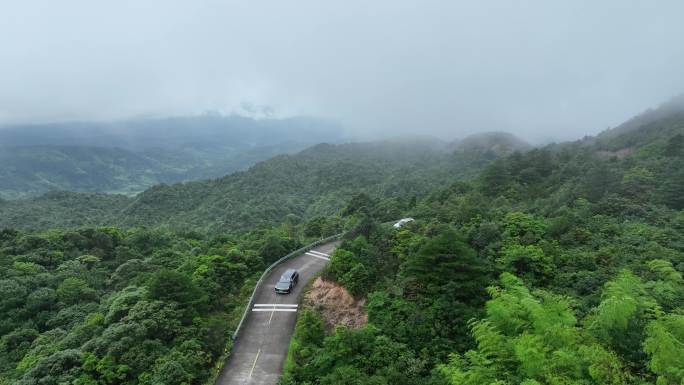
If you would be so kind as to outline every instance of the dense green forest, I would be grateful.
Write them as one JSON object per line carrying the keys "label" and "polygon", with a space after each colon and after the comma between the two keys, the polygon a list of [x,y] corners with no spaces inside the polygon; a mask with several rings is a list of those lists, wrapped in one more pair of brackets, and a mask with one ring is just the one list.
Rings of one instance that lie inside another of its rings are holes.
{"label": "dense green forest", "polygon": [[359,329],[338,328],[326,331],[320,311],[313,307],[300,315],[286,365],[282,384],[450,384],[454,385],[555,384],[684,384],[684,149],[684,114],[682,108],[670,112],[652,111],[597,137],[515,154],[492,163],[475,179],[435,189],[406,213],[417,219],[398,230],[379,225],[378,207],[385,202],[360,195],[345,210],[361,219],[334,254],[324,277],[342,283],[354,296],[367,298],[368,324]]}
{"label": "dense green forest", "polygon": [[309,224],[286,224],[268,231],[255,231],[233,236],[225,235],[208,237],[196,232],[178,233],[163,228],[122,230],[114,228],[97,228],[77,230],[53,230],[43,233],[29,233],[6,229],[0,232],[0,384],[199,384],[208,380],[230,346],[229,336],[234,330],[258,275],[272,262],[309,240],[340,231],[339,222],[320,219]]}
{"label": "dense green forest", "polygon": [[[354,193],[362,191],[376,197],[390,197],[407,202],[414,196],[422,196],[445,181],[471,176],[495,159],[518,148],[517,142],[509,143],[510,137],[501,137],[486,141],[478,146],[459,147],[448,151],[434,142],[400,141],[344,144],[340,145],[321,144],[293,155],[281,155],[257,164],[244,172],[237,172],[219,179],[155,186],[134,197],[100,194],[81,194],[70,192],[54,192],[30,199],[0,202],[0,227],[44,230],[56,227],[83,225],[99,225],[128,227],[165,224],[175,228],[200,229],[211,231],[239,231],[257,226],[271,227],[280,223],[285,216],[292,214],[305,219],[336,213]],[[391,219],[399,213],[389,211],[386,216]]]}

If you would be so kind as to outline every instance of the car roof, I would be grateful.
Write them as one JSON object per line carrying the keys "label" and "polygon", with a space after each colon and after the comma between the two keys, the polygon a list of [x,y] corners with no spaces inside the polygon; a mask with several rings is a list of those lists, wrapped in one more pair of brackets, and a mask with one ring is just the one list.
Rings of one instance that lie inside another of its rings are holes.
{"label": "car roof", "polygon": [[296,272],[296,270],[291,268],[289,269],[287,269],[283,274],[284,276],[288,276],[291,275]]}

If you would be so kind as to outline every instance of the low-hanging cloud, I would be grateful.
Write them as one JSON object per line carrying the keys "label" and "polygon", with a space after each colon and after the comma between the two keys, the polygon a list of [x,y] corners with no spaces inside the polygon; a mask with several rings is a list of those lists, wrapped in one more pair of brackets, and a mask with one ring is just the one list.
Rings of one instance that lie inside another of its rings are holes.
{"label": "low-hanging cloud", "polygon": [[315,115],[336,119],[361,136],[415,133],[454,138],[482,130],[508,130],[533,140],[564,139],[595,133],[684,91],[684,1],[565,1],[434,1],[430,0],[326,1],[303,0],[293,1],[179,1],[159,0],[98,2],[85,0],[28,0],[0,4],[0,123],[103,119],[194,114],[209,110],[231,113],[246,103],[271,106],[280,115]]}

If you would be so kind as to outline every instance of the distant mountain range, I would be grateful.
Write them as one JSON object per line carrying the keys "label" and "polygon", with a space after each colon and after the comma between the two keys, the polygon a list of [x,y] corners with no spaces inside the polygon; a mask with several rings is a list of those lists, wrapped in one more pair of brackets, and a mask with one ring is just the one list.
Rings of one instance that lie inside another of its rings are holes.
{"label": "distant mountain range", "polygon": [[[256,164],[243,172],[236,172],[217,179],[171,184],[156,185],[133,197],[109,194],[88,194],[69,192],[53,192],[30,199],[0,202],[0,226],[40,229],[55,227],[75,227],[87,225],[114,225],[126,227],[163,224],[173,227],[201,228],[213,231],[230,231],[259,226],[272,226],[291,214],[301,218],[330,215],[341,209],[353,194],[363,192],[375,197],[391,197],[407,202],[412,196],[422,196],[436,186],[476,175],[481,169],[504,154],[493,150],[503,148],[513,149],[520,141],[507,136],[498,136],[455,151],[439,141],[421,140],[403,140],[339,144],[318,144],[293,155],[279,155]],[[141,161],[132,165],[139,170],[146,164]]]}
{"label": "distant mountain range", "polygon": [[[107,170],[117,170],[108,159],[119,159],[120,173],[131,177],[129,185],[155,184],[134,197],[97,193],[53,192],[28,199],[0,201],[0,227],[40,229],[102,225],[112,225],[125,227],[166,225],[172,227],[195,228],[221,232],[279,224],[289,215],[302,219],[338,213],[355,193],[406,203],[417,197],[425,196],[439,186],[448,186],[457,181],[473,177],[485,170],[481,177],[504,190],[515,191],[544,176],[553,155],[565,160],[580,156],[590,164],[613,158],[646,159],[654,164],[663,160],[650,155],[649,149],[666,148],[666,154],[681,154],[684,141],[684,108],[667,107],[647,112],[621,126],[594,137],[534,149],[514,136],[503,133],[484,133],[448,144],[426,139],[342,144],[319,144],[290,155],[279,155],[256,163],[244,171],[233,172],[219,178],[174,184],[158,184],[160,174],[147,171],[155,167],[166,170],[182,165],[182,161],[173,161],[173,152],[165,152],[172,160],[159,161],[145,148],[118,150],[70,150],[64,169],[52,173],[73,177],[69,185],[90,183],[86,175],[104,175],[101,180],[122,180],[116,173],[104,174],[95,159],[101,159]],[[54,143],[11,149],[19,160],[24,150],[42,166],[35,169],[57,168],[58,163],[49,160],[62,156],[61,152],[49,149]],[[606,181],[600,168],[585,166],[593,170],[592,186],[567,186],[568,194],[577,189],[598,190],[588,196],[599,196]],[[254,138],[254,133],[236,134],[236,141],[250,150],[238,151],[242,165],[247,163],[245,156],[259,147],[244,138]],[[535,167],[513,177],[509,169],[518,167],[524,158],[518,153],[527,151]],[[271,138],[265,139],[270,144],[286,137],[280,126],[284,122],[268,122],[276,127]],[[274,150],[253,155],[252,162],[262,155],[267,158],[278,150],[278,144],[272,144]],[[221,164],[217,157],[198,155],[200,159],[213,159],[212,167]],[[168,145],[184,141],[170,136],[164,139]],[[568,170],[569,175],[584,175],[585,169]],[[170,175],[201,175],[188,173],[189,167]],[[305,142],[300,131],[292,130],[294,138]],[[41,174],[35,173],[32,181],[39,183]],[[17,159],[14,172],[18,173],[21,162]],[[318,142],[322,134],[308,139]],[[678,186],[673,185],[671,193],[676,195]],[[93,185],[107,185],[100,181],[92,181]],[[388,219],[395,213],[388,209]],[[205,165],[202,172],[213,169]],[[260,122],[247,120],[256,126]],[[638,178],[648,178],[648,172]],[[329,136],[339,138],[328,131]],[[200,134],[198,140],[207,136]]]}
{"label": "distant mountain range", "polygon": [[96,122],[77,122],[0,127],[0,198],[8,199],[36,195],[50,191],[104,192],[130,194],[136,193],[156,184],[220,177],[235,171],[245,169],[259,161],[284,153],[292,153],[320,142],[339,142],[345,138],[339,126],[325,121],[304,117],[284,119],[255,119],[236,116],[204,116],[102,123]]}

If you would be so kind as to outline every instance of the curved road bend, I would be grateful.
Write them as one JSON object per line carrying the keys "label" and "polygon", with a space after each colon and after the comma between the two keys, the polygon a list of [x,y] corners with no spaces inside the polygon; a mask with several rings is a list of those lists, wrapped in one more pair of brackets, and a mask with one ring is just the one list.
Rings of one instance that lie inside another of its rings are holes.
{"label": "curved road bend", "polygon": [[[329,260],[329,257],[339,242],[331,242],[317,247],[308,252],[288,260],[273,269],[257,289],[254,304],[245,321],[242,332],[238,336],[232,351],[217,380],[217,385],[275,385],[280,377],[288,350],[289,343],[294,330],[299,299],[303,288],[312,276],[321,271]],[[274,287],[281,274],[288,268],[295,268],[300,274],[299,283],[289,295],[277,295],[274,291]]]}

